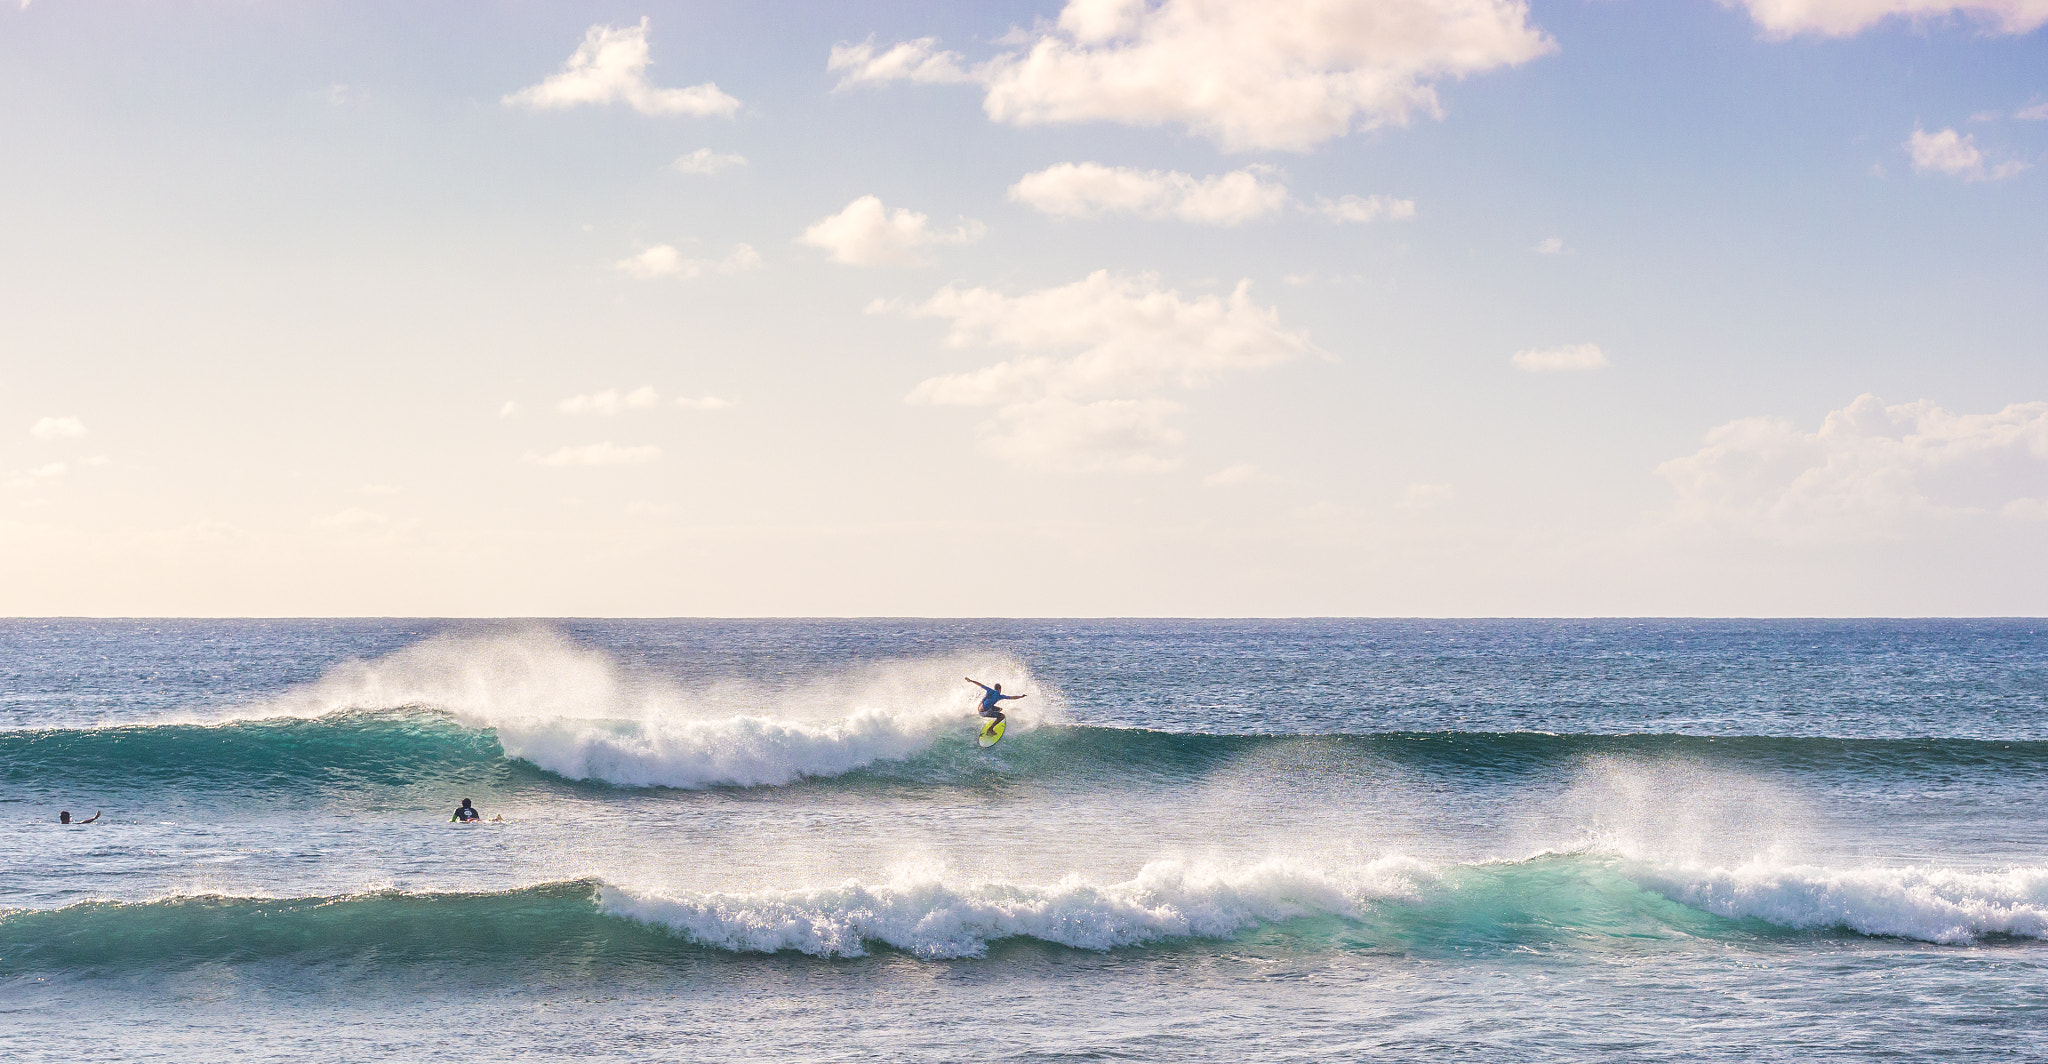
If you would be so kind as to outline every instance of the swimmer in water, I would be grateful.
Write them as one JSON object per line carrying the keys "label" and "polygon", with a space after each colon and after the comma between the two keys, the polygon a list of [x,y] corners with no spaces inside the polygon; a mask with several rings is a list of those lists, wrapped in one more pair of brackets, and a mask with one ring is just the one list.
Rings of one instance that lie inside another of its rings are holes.
{"label": "swimmer in water", "polygon": [[463,798],[460,805],[451,817],[451,822],[472,823],[482,820],[480,812],[474,808],[470,798]]}
{"label": "swimmer in water", "polygon": [[71,815],[68,811],[60,811],[59,821],[61,825],[71,825],[75,823],[80,825],[93,823],[100,818],[101,813],[97,810],[92,817],[86,819],[74,822]]}
{"label": "swimmer in water", "polygon": [[1002,685],[998,683],[992,686],[982,684],[969,677],[966,681],[984,689],[985,693],[981,701],[978,711],[979,715],[997,722],[1007,719],[999,706],[1000,701],[1020,699],[1029,695],[1006,695],[1002,693]]}

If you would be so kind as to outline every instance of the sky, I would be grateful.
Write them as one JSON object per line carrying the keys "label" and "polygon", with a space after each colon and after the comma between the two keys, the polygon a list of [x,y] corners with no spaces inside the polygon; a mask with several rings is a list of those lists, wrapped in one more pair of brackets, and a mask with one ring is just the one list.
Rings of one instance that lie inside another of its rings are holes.
{"label": "sky", "polygon": [[1895,616],[2048,614],[2048,0],[1149,0],[492,4],[12,0],[0,9],[0,615],[863,616]]}

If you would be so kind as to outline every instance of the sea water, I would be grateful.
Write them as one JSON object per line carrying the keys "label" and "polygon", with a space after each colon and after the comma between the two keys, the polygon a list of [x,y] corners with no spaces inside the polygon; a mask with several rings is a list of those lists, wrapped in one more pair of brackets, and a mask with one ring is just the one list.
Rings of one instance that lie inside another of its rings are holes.
{"label": "sea water", "polygon": [[[17,1061],[418,1060],[2012,1060],[2048,1055],[2048,625],[2033,621],[885,621],[0,621],[0,1058]],[[978,750],[971,677],[1021,694],[1002,744]],[[503,822],[450,824],[461,797]],[[61,828],[59,810],[100,821]]]}

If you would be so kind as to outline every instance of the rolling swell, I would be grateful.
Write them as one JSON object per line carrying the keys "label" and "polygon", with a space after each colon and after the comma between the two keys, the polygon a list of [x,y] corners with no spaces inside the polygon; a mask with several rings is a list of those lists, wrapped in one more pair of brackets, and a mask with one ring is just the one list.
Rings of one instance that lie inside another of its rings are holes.
{"label": "rolling swell", "polygon": [[381,966],[506,965],[555,969],[600,963],[669,963],[689,953],[719,956],[797,953],[823,958],[854,958],[879,950],[932,960],[986,956],[999,945],[1029,943],[1103,952],[1230,940],[1245,948],[1288,953],[1345,950],[1438,954],[1480,951],[1630,951],[1691,948],[1702,940],[1761,949],[1818,935],[1885,937],[1946,944],[2048,936],[2048,867],[1981,871],[1873,867],[1838,869],[1793,865],[1718,867],[1645,863],[1590,852],[1542,855],[1523,861],[1440,865],[1394,856],[1334,869],[1282,860],[1222,866],[1155,860],[1125,882],[1093,883],[1071,876],[1048,884],[967,878],[928,868],[903,868],[879,880],[734,892],[662,892],[577,879],[494,893],[378,893],[287,899],[196,896],[137,903],[87,902],[59,909],[0,911],[0,978],[47,971],[88,975],[268,960]]}
{"label": "rolling swell", "polygon": [[997,778],[1136,781],[1190,779],[1250,759],[1312,761],[1365,773],[1398,770],[1484,781],[1551,772],[1591,758],[1643,761],[1679,760],[1796,774],[1833,773],[2048,775],[2048,742],[1929,738],[1898,739],[1455,732],[1401,732],[1341,735],[1229,735],[1061,725],[1020,729],[992,752],[974,749],[968,723],[870,713],[820,725],[750,717],[666,725],[577,719],[474,727],[441,710],[407,707],[223,723],[0,731],[0,780],[19,785],[65,781],[107,786],[141,784],[232,791],[313,786],[392,787],[457,780],[511,786],[573,780],[620,787],[696,788],[787,784],[808,779],[815,786],[882,784],[969,785]]}

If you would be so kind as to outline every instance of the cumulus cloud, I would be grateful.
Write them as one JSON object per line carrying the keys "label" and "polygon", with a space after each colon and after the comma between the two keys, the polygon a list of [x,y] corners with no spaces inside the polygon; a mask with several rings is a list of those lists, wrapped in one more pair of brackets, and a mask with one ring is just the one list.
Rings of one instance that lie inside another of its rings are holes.
{"label": "cumulus cloud", "polygon": [[927,263],[929,250],[939,246],[971,243],[985,234],[986,227],[978,221],[966,220],[950,232],[931,227],[928,216],[905,208],[889,209],[877,197],[870,195],[857,198],[840,211],[806,228],[799,242],[827,251],[833,260],[850,266],[917,265]]}
{"label": "cumulus cloud", "polygon": [[[1088,218],[1114,214],[1224,226],[1232,226],[1276,214],[1295,202],[1277,169],[1263,164],[1200,178],[1184,172],[1115,167],[1090,162],[1058,164],[1026,175],[1009,189],[1009,198],[1056,217]],[[1381,218],[1404,219],[1415,216],[1414,202],[1381,195],[1365,196],[1347,195],[1335,200],[1318,196],[1315,206],[1303,208],[1337,222],[1370,222]]]}
{"label": "cumulus cloud", "polygon": [[2020,109],[2013,114],[2016,119],[2028,121],[2048,121],[2048,100]]}
{"label": "cumulus cloud", "polygon": [[574,415],[589,414],[600,416],[612,416],[627,410],[648,409],[661,405],[658,392],[651,386],[642,387],[623,393],[617,389],[609,389],[586,395],[576,395],[563,400],[556,406],[562,413]]}
{"label": "cumulus cloud", "polygon": [[686,258],[672,245],[657,245],[615,263],[615,268],[631,277],[644,280],[671,278],[687,280],[699,278],[711,273],[730,276],[761,268],[764,260],[752,246],[743,243],[738,245],[721,260]]}
{"label": "cumulus cloud", "polygon": [[647,35],[649,20],[644,17],[636,27],[592,26],[562,70],[537,84],[504,96],[503,104],[534,110],[558,110],[584,105],[604,105],[623,102],[644,115],[733,116],[741,102],[708,82],[686,88],[657,88],[648,80],[647,69],[651,64]]}
{"label": "cumulus cloud", "polygon": [[1171,423],[1182,406],[1158,393],[1210,386],[1228,374],[1274,367],[1312,349],[1305,335],[1280,327],[1277,311],[1253,301],[1248,280],[1229,294],[1185,298],[1150,275],[1122,276],[1099,270],[1078,282],[1013,297],[987,288],[945,288],[907,313],[947,320],[949,347],[1013,350],[1016,356],[978,370],[926,379],[906,397],[912,403],[993,408],[980,430],[983,449],[1020,467],[1033,469],[1159,471],[1178,466],[1182,433]]}
{"label": "cumulus cloud", "polygon": [[1910,153],[1915,171],[1943,173],[1973,181],[2000,180],[2014,175],[2027,168],[2027,163],[2011,161],[1987,168],[1985,154],[1975,146],[1973,136],[1959,134],[1954,128],[1945,128],[1932,135],[1917,127],[1902,146]]}
{"label": "cumulus cloud", "polygon": [[1926,400],[1891,406],[1868,394],[1825,416],[1817,432],[1805,432],[1782,418],[1748,417],[1711,429],[1696,453],[1665,462],[1656,469],[1677,491],[1672,514],[1681,520],[1784,541],[1889,538],[1908,532],[1915,521],[2000,513],[2025,518],[2036,500],[2048,494],[2048,402],[2016,403],[1989,414],[1953,414]]}
{"label": "cumulus cloud", "polygon": [[39,440],[50,441],[79,438],[87,435],[87,429],[78,417],[45,417],[36,421],[29,429],[30,435]]}
{"label": "cumulus cloud", "polygon": [[1565,249],[1564,241],[1559,237],[1550,237],[1538,243],[1532,250],[1539,254],[1552,255],[1561,254]]}
{"label": "cumulus cloud", "polygon": [[939,50],[937,38],[930,37],[899,43],[878,53],[872,36],[863,42],[834,44],[828,58],[827,71],[842,74],[835,91],[860,85],[898,81],[921,83],[957,83],[974,81],[977,77],[962,67],[963,58],[957,53]]}
{"label": "cumulus cloud", "polygon": [[1433,83],[1523,63],[1553,50],[1554,42],[1530,24],[1524,0],[1270,0],[1258,4],[1225,0],[1068,0],[1057,20],[1033,30],[1019,49],[1002,53],[969,71],[932,39],[909,42],[876,54],[871,43],[835,47],[832,61],[850,73],[840,84],[974,79],[985,87],[984,109],[992,120],[1021,125],[1106,121],[1139,126],[1177,125],[1212,139],[1227,150],[1304,149],[1351,132],[1441,113]]}
{"label": "cumulus cloud", "polygon": [[522,412],[522,406],[515,400],[508,400],[499,408],[498,415],[501,418],[507,418],[515,416]]}
{"label": "cumulus cloud", "polygon": [[529,454],[528,460],[547,467],[589,467],[638,464],[654,461],[660,457],[661,449],[655,445],[623,446],[606,441],[580,446],[565,446],[544,456]]}
{"label": "cumulus cloud", "polygon": [[701,175],[713,175],[727,169],[746,165],[747,161],[744,156],[736,153],[718,153],[709,148],[700,148],[675,160],[670,168],[682,174]]}
{"label": "cumulus cloud", "polygon": [[1089,162],[1060,164],[1026,175],[1009,189],[1009,198],[1052,216],[1082,218],[1121,213],[1156,219],[1170,218],[1212,225],[1234,225],[1278,212],[1289,203],[1289,192],[1271,167],[1252,167],[1202,178],[1181,172],[1112,167]]}
{"label": "cumulus cloud", "polygon": [[1316,211],[1325,217],[1338,222],[1369,223],[1383,218],[1391,220],[1407,220],[1416,216],[1415,202],[1382,195],[1361,196],[1346,195],[1334,200],[1318,196]]}
{"label": "cumulus cloud", "polygon": [[1595,344],[1576,344],[1544,349],[1532,349],[1516,352],[1511,359],[1512,364],[1523,371],[1539,373],[1583,371],[1606,367],[1609,363],[1603,351]]}
{"label": "cumulus cloud", "polygon": [[1853,35],[1891,17],[1918,21],[1958,16],[1995,33],[2024,34],[2048,22],[2048,0],[1721,0],[1725,4],[1740,4],[1769,36],[1782,38],[1805,34],[1839,37]]}

